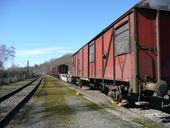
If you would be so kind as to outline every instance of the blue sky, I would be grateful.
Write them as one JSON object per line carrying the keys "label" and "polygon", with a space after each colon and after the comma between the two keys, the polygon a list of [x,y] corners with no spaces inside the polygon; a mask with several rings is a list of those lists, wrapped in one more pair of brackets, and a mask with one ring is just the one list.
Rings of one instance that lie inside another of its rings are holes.
{"label": "blue sky", "polygon": [[61,56],[67,53],[73,53],[86,43],[97,34],[129,9],[138,2],[141,0],[76,0],[0,0],[0,43],[9,46],[15,45],[16,51],[15,64],[22,66],[26,65],[28,59],[31,65],[39,64],[49,60],[52,58],[56,58]]}

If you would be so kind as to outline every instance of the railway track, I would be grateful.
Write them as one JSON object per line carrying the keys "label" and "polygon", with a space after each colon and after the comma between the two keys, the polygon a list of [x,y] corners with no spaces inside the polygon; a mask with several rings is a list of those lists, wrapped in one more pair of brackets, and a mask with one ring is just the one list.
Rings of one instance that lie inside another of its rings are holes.
{"label": "railway track", "polygon": [[0,98],[0,128],[2,128],[6,126],[13,118],[19,111],[29,100],[33,95],[39,86],[43,78],[44,77],[41,77],[37,78],[25,85],[6,94],[1,97]]}
{"label": "railway track", "polygon": [[0,103],[5,100],[19,92],[31,84],[39,78],[38,76],[37,78],[36,78],[30,82],[26,84],[25,85],[11,91],[6,93],[7,94],[5,94],[1,96],[0,97]]}

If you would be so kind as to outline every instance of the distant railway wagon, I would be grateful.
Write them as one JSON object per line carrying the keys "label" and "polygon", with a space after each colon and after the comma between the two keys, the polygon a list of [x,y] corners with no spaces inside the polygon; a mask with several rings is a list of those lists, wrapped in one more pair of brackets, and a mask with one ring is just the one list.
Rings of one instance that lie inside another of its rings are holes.
{"label": "distant railway wagon", "polygon": [[58,73],[57,75],[57,67],[51,67],[53,68],[49,71],[49,75],[56,77],[57,77]]}
{"label": "distant railway wagon", "polygon": [[55,67],[52,67],[50,71],[49,70],[49,75],[56,77],[58,77],[62,74],[67,74],[69,69],[68,65],[64,64],[62,64]]}
{"label": "distant railway wagon", "polygon": [[[124,95],[133,96],[135,95],[138,102],[148,99],[151,97],[155,96],[169,99],[168,93],[170,82],[170,4],[169,0],[142,0],[123,15],[106,28],[81,48],[72,56],[73,60],[72,68],[72,72],[73,80],[78,84],[86,84],[98,87],[102,86],[103,89],[108,91],[109,95],[117,100],[121,100]],[[170,106],[168,105],[164,105],[164,102],[161,102],[162,106]]]}
{"label": "distant railway wagon", "polygon": [[68,72],[68,68],[69,70],[68,65],[64,64],[62,64],[58,66],[57,69],[57,73],[60,74],[67,74]]}
{"label": "distant railway wagon", "polygon": [[67,81],[67,77],[69,68],[68,65],[64,64],[60,64],[62,65],[57,66],[57,74],[60,79],[64,81]]}

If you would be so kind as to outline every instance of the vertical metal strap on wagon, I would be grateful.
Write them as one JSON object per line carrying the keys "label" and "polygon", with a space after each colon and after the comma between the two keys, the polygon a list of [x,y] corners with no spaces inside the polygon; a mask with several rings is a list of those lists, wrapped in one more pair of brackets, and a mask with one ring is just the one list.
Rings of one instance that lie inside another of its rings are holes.
{"label": "vertical metal strap on wagon", "polygon": [[88,79],[90,76],[90,65],[89,61],[90,61],[89,57],[89,53],[90,49],[89,48],[89,43],[88,45],[88,61],[87,59],[88,63]]}
{"label": "vertical metal strap on wagon", "polygon": [[111,47],[112,39],[114,38],[112,38],[114,34],[114,28],[112,28],[111,37],[110,36],[109,47],[107,53],[106,61],[104,67],[104,76],[105,74],[107,65],[109,57],[109,55]]}
{"label": "vertical metal strap on wagon", "polygon": [[[104,59],[102,57],[102,83],[104,89]],[[102,36],[102,56],[104,53],[104,33]]]}
{"label": "vertical metal strap on wagon", "polygon": [[133,84],[133,91],[134,93],[138,93],[139,89],[138,91],[139,88],[139,85],[137,85],[138,83],[137,84],[138,70],[138,58],[137,60],[138,53],[137,49],[138,39],[138,24],[137,13],[136,9],[132,10],[134,11],[134,62],[135,60],[134,69],[134,78],[135,80],[133,82],[134,86]]}
{"label": "vertical metal strap on wagon", "polygon": [[96,40],[94,40],[94,83],[96,83],[96,50],[97,52],[96,47]]}
{"label": "vertical metal strap on wagon", "polygon": [[160,59],[161,61],[160,54],[160,12],[161,11],[157,10],[156,24],[156,36],[157,50],[157,74],[158,80],[156,81],[160,81],[161,77],[160,79],[161,76],[160,75],[161,70],[160,72],[161,69],[160,66]]}
{"label": "vertical metal strap on wagon", "polygon": [[82,76],[80,77],[84,77],[84,48],[82,48]]}
{"label": "vertical metal strap on wagon", "polygon": [[[115,46],[114,42],[115,44],[114,38],[115,40],[115,36],[112,36],[113,40],[112,38],[113,41],[113,85],[116,86],[116,61],[115,63],[116,59],[115,52],[115,47],[114,46]],[[113,33],[115,33],[115,29],[112,30],[114,30]]]}

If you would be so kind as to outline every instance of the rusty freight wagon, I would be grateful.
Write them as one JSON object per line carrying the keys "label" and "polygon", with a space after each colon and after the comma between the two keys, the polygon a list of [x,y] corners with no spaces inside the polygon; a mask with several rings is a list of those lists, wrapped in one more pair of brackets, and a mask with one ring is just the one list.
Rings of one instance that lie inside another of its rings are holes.
{"label": "rusty freight wagon", "polygon": [[54,76],[52,77],[57,77],[57,67],[52,67],[50,71],[49,70],[49,75]]}
{"label": "rusty freight wagon", "polygon": [[49,70],[49,75],[56,77],[58,77],[62,74],[68,75],[67,74],[69,69],[68,65],[65,64],[61,64],[55,67],[52,67],[50,71]]}
{"label": "rusty freight wagon", "polygon": [[60,64],[62,65],[58,65],[57,68],[57,72],[58,78],[59,78],[64,81],[67,81],[68,77],[67,79],[69,69],[68,65],[64,64]]}
{"label": "rusty freight wagon", "polygon": [[[117,100],[121,100],[124,95],[132,96],[132,95],[136,96],[138,102],[151,99],[149,97],[159,97],[163,99],[164,97],[169,98],[168,93],[170,81],[170,4],[169,0],[144,0],[137,4],[101,32],[81,48],[73,55],[73,59],[72,72],[73,79],[77,84],[81,84],[85,83],[93,86],[98,87],[102,86],[102,89],[107,90],[112,97]],[[162,104],[163,107],[168,105]]]}

